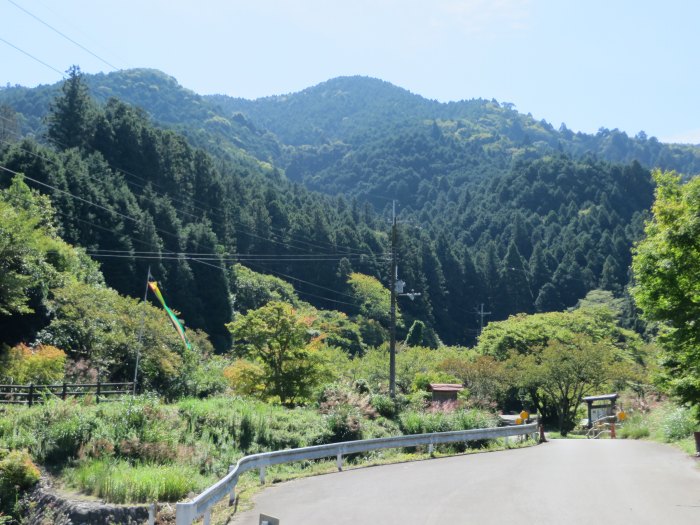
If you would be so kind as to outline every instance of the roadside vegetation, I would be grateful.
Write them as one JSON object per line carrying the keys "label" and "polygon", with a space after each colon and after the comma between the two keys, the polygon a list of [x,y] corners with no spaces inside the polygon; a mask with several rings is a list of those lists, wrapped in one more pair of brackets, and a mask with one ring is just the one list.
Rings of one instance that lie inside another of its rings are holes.
{"label": "roadside vegetation", "polygon": [[[174,132],[155,131],[142,114],[114,100],[101,109],[91,105],[75,68],[49,120],[49,136],[57,150],[29,141],[0,150],[9,166],[0,181],[0,384],[130,382],[138,370],[138,395],[99,405],[91,396],[63,401],[48,398],[33,406],[0,405],[0,523],[17,523],[22,494],[37,482],[42,470],[64,488],[118,503],[180,500],[214,482],[245,454],[358,439],[496,426],[499,414],[527,410],[564,437],[574,434],[582,416],[582,398],[588,395],[621,392],[629,416],[620,437],[677,443],[688,451],[700,407],[699,249],[700,177],[683,184],[676,174],[655,172],[656,199],[644,238],[633,251],[633,288],[624,287],[631,255],[625,242],[642,230],[642,205],[627,210],[625,220],[608,212],[607,192],[624,202],[628,191],[594,191],[577,209],[557,186],[556,206],[531,223],[519,216],[493,240],[478,228],[461,236],[480,238],[479,278],[469,250],[452,253],[450,238],[437,234],[441,257],[415,239],[401,243],[402,275],[422,290],[417,301],[401,303],[397,313],[396,397],[389,397],[390,292],[382,281],[387,230],[367,206],[306,195],[299,187],[289,194],[268,188],[258,178],[223,177],[203,151],[194,151]],[[307,267],[290,278],[302,288],[224,257],[224,252],[298,258]],[[584,164],[555,159],[517,179],[519,186],[544,174],[549,184],[586,185],[590,171]],[[109,164],[124,160],[134,172],[147,160],[165,184],[178,189],[169,196],[141,195]],[[145,274],[157,275],[164,294],[188,326],[181,338],[158,303],[138,300]],[[316,245],[352,247],[366,254],[312,262],[307,248],[282,253],[305,232],[313,232]],[[466,295],[501,310],[474,340],[462,322]],[[334,469],[333,462],[318,461],[271,468],[267,479],[278,480]],[[424,452],[395,450],[350,458],[356,465],[424,457]],[[652,184],[639,164],[609,173],[635,189],[644,180],[649,198]],[[187,199],[191,220],[181,222],[172,204],[183,186],[187,197],[206,195],[210,211]],[[433,403],[430,384],[453,383],[464,387],[455,401]],[[464,444],[439,448],[436,454],[469,452]],[[488,451],[504,444],[481,441],[468,446]],[[557,226],[557,216],[566,216],[577,228]],[[469,341],[472,346],[444,345],[441,334],[449,341]],[[596,231],[597,224],[615,228],[614,236]],[[30,183],[58,189],[49,197]],[[253,486],[251,474],[240,482],[244,490]],[[134,255],[158,253],[158,262]],[[498,199],[509,198],[503,187]]]}

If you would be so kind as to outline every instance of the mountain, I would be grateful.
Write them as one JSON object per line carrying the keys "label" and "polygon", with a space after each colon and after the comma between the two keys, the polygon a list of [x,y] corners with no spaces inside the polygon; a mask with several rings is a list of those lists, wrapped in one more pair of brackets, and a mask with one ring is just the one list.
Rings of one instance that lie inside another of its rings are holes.
{"label": "mountain", "polygon": [[[61,115],[53,96],[66,97],[66,85],[0,88],[4,122],[14,122],[22,135],[37,138],[23,143],[7,133],[0,149],[3,164],[59,189],[48,192],[67,216],[63,225],[67,241],[98,250],[121,250],[129,255],[123,262],[104,257],[103,270],[108,283],[127,294],[138,295],[134,283],[145,269],[138,245],[146,243],[156,253],[176,308],[204,329],[218,334],[217,347],[226,347],[225,314],[211,310],[238,292],[227,268],[233,261],[222,255],[214,264],[221,269],[207,275],[194,261],[165,262],[180,252],[239,254],[251,268],[288,278],[312,304],[356,312],[345,278],[353,270],[386,280],[387,218],[392,199],[398,199],[400,226],[398,252],[401,278],[422,295],[415,302],[400,300],[406,320],[420,319],[447,343],[472,342],[478,326],[475,309],[483,303],[494,320],[519,312],[546,311],[570,307],[594,287],[624,293],[632,243],[639,238],[654,192],[648,168],[658,166],[693,175],[700,166],[699,148],[663,144],[654,138],[603,129],[593,136],[569,131],[517,112],[512,105],[483,100],[442,103],[429,100],[380,80],[363,77],[340,77],[297,93],[249,101],[220,95],[199,96],[159,71],[140,69],[102,75],[78,75],[87,99],[85,115]],[[62,191],[99,200],[103,207],[130,217],[142,216],[147,223],[136,229],[123,217],[72,202]],[[202,292],[211,279],[221,281],[215,299]],[[56,138],[57,122],[79,131]],[[295,264],[284,257],[309,256],[307,264]],[[36,158],[51,158],[57,170]]]}

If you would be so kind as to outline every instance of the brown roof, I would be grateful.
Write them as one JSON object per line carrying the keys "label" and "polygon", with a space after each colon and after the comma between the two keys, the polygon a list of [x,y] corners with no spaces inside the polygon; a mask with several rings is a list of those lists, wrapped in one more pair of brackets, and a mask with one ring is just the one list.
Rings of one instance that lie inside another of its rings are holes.
{"label": "brown roof", "polygon": [[465,388],[460,384],[446,384],[430,383],[429,386],[429,391],[446,392],[460,392]]}

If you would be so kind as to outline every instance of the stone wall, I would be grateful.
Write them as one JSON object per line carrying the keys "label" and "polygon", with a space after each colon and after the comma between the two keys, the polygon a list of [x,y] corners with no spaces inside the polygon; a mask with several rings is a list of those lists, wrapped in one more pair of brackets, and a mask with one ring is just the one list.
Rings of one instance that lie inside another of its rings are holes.
{"label": "stone wall", "polygon": [[[106,504],[99,501],[70,499],[54,490],[46,479],[42,478],[35,488],[23,498],[22,503],[23,524],[30,525],[140,525],[148,524],[149,514],[148,505],[133,506]],[[157,522],[162,523],[163,515]]]}

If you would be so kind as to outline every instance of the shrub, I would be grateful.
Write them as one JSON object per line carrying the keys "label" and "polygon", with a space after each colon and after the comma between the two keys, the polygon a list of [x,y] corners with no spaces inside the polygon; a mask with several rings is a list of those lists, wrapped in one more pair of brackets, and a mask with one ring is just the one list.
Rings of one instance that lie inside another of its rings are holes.
{"label": "shrub", "polygon": [[696,427],[696,422],[690,410],[683,407],[678,407],[670,412],[664,419],[662,426],[662,430],[664,437],[667,441],[675,441],[691,436]]}
{"label": "shrub", "polygon": [[63,380],[66,360],[66,353],[51,345],[39,345],[35,348],[30,348],[22,343],[12,348],[5,348],[0,356],[0,380],[18,384],[34,383],[39,384],[49,384]]}
{"label": "shrub", "polygon": [[230,366],[226,367],[223,371],[223,375],[232,391],[239,395],[248,396],[262,396],[265,390],[265,372],[263,367],[251,361],[244,359],[238,359]]}
{"label": "shrub", "polygon": [[381,416],[392,419],[396,416],[398,411],[396,403],[392,400],[390,396],[383,394],[375,394],[370,399],[371,406]]}
{"label": "shrub", "polygon": [[17,501],[21,492],[31,487],[39,481],[40,477],[40,472],[26,451],[19,450],[9,451],[5,449],[0,449],[0,516],[2,516],[2,512],[11,512]]}
{"label": "shrub", "polygon": [[225,392],[232,384],[225,374],[229,360],[220,356],[212,356],[202,355],[193,370],[189,373],[187,377],[189,392],[199,397],[207,397]]}
{"label": "shrub", "polygon": [[369,396],[361,393],[342,384],[334,384],[326,387],[321,394],[319,400],[319,411],[323,414],[328,414],[333,412],[339,405],[348,405],[356,408],[360,415],[367,418],[373,418],[378,416],[371,403]]}
{"label": "shrub", "polygon": [[412,391],[428,391],[430,383],[443,383],[452,384],[457,383],[461,384],[461,381],[454,376],[454,375],[443,372],[435,371],[431,371],[427,372],[420,372],[415,375],[412,384]]}
{"label": "shrub", "polygon": [[626,418],[618,433],[621,438],[626,439],[641,439],[650,436],[650,430],[646,420],[641,413],[634,413]]}
{"label": "shrub", "polygon": [[331,435],[330,442],[338,442],[349,441],[362,439],[362,415],[357,407],[347,404],[341,404],[334,407],[327,415],[327,423]]}

